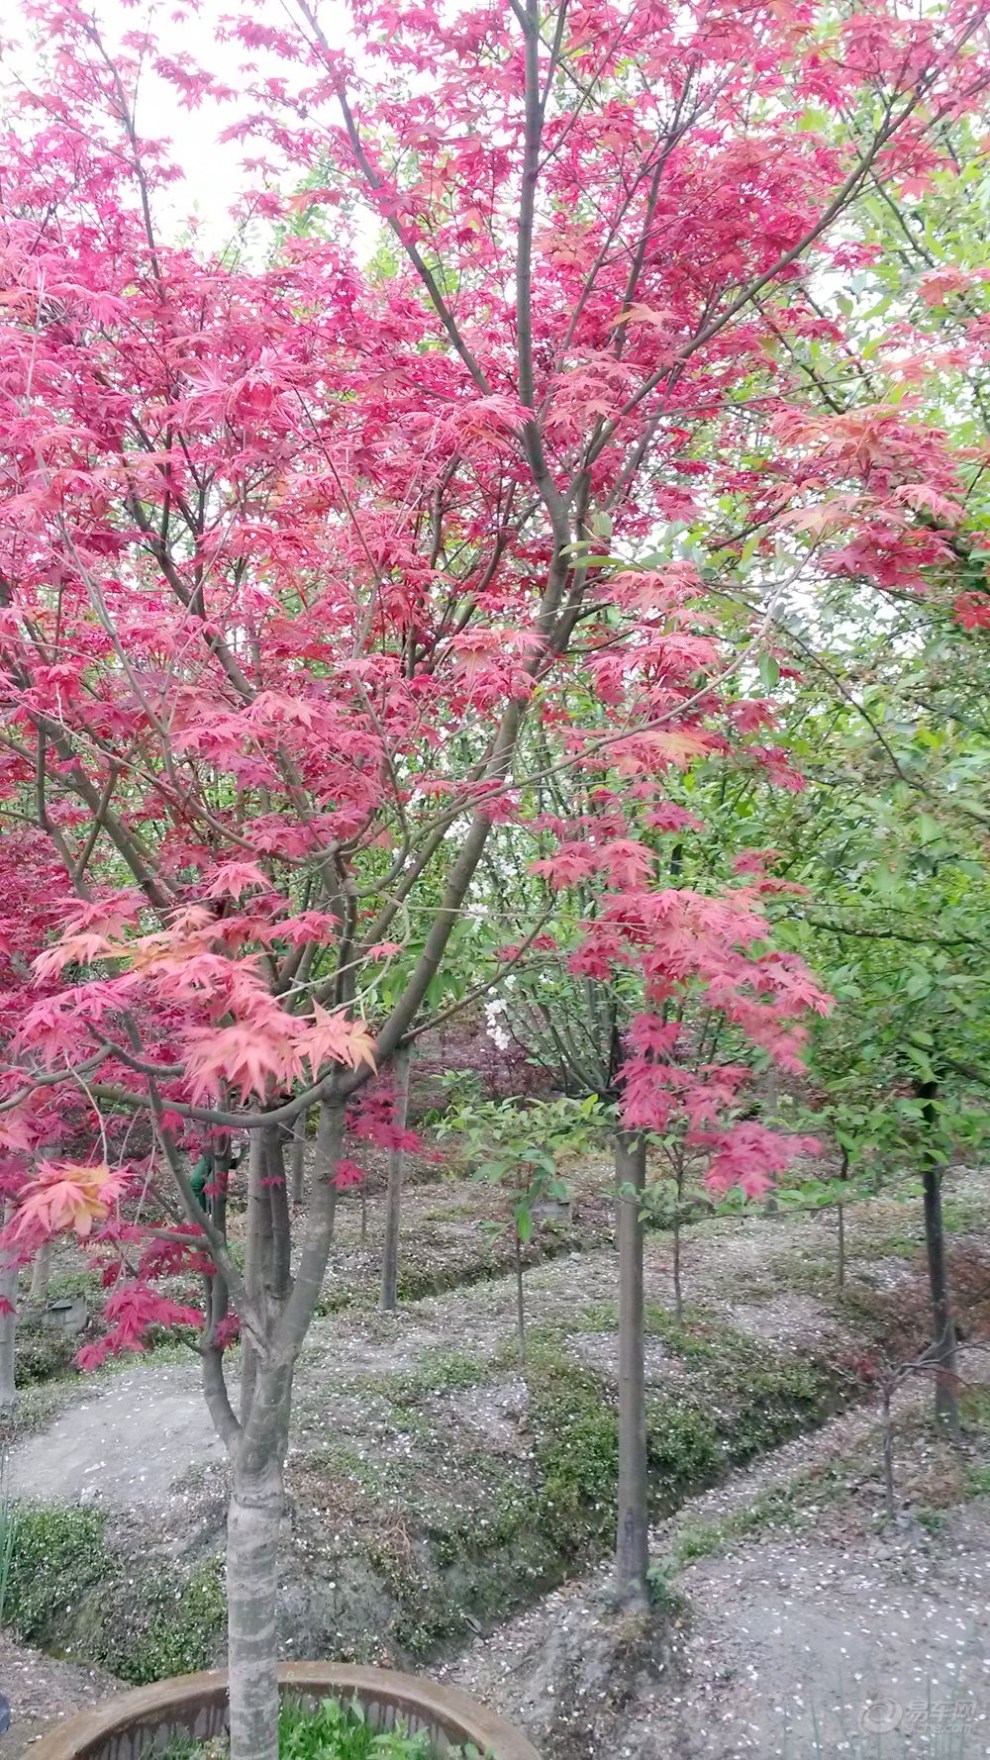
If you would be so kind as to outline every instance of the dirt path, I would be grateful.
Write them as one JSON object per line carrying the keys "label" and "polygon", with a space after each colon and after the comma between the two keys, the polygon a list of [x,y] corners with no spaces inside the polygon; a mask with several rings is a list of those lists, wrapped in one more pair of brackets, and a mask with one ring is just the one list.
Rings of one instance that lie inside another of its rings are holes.
{"label": "dirt path", "polygon": [[149,1505],[157,1507],[166,1500],[178,1476],[192,1468],[224,1460],[224,1449],[214,1429],[200,1391],[198,1366],[191,1361],[188,1368],[166,1365],[119,1369],[100,1390],[70,1406],[48,1428],[23,1440],[12,1452],[9,1469],[10,1494],[31,1503],[98,1502],[117,1509],[137,1509]]}
{"label": "dirt path", "polygon": [[[191,1361],[117,1368],[66,1388],[72,1402],[49,1424],[16,1442],[9,1461],[13,1496],[35,1502],[91,1502],[121,1511],[161,1508],[187,1476],[222,1464],[224,1455],[201,1398],[197,1365]],[[407,1304],[397,1317],[385,1319],[370,1309],[351,1309],[314,1321],[297,1374],[297,1420],[292,1450],[304,1456],[343,1425],[348,1433],[362,1422],[360,1406],[373,1379],[413,1374],[455,1350],[492,1363],[492,1382],[498,1387],[513,1349],[516,1303],[514,1278],[501,1275]],[[808,1292],[773,1294],[756,1279],[769,1279],[777,1257],[818,1262],[830,1251],[827,1233],[816,1221],[755,1219],[707,1226],[690,1240],[684,1257],[688,1300],[780,1348],[806,1348],[840,1332],[820,1298]],[[567,1253],[530,1268],[524,1281],[530,1325],[574,1327],[574,1356],[607,1372],[615,1366],[616,1255],[608,1247]],[[669,1246],[659,1235],[647,1245],[646,1288],[648,1300],[662,1306],[670,1299]],[[415,1197],[422,1212],[459,1211],[458,1189],[448,1184],[434,1191],[420,1187]],[[649,1356],[655,1382],[676,1371],[669,1352],[651,1339]],[[601,1332],[578,1329],[597,1307],[603,1315]]]}
{"label": "dirt path", "polygon": [[610,1609],[608,1568],[562,1589],[501,1630],[496,1644],[478,1641],[448,1670],[448,1677],[520,1722],[548,1760],[736,1760],[750,1753],[793,1760],[850,1755],[879,1760],[921,1755],[963,1760],[990,1755],[990,1495],[966,1495],[974,1484],[990,1484],[990,1442],[985,1436],[961,1458],[930,1434],[927,1389],[906,1395],[899,1415],[898,1484],[904,1505],[893,1528],[883,1522],[879,1428],[874,1411],[852,1411],[689,1503],[650,1537],[653,1559],[671,1562],[665,1603],[646,1630],[618,1621]]}

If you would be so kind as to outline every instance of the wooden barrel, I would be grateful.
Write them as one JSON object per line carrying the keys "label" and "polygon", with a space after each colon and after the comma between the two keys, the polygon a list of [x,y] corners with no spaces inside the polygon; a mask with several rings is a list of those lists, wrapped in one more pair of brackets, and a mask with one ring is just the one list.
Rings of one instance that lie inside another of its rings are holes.
{"label": "wooden barrel", "polygon": [[[537,1752],[518,1730],[457,1689],[393,1671],[321,1662],[298,1662],[279,1665],[280,1694],[316,1704],[323,1698],[357,1699],[375,1729],[389,1729],[399,1720],[413,1733],[427,1732],[440,1756],[469,1742],[489,1760],[540,1760]],[[140,1760],[166,1747],[179,1734],[200,1742],[225,1733],[228,1719],[226,1671],[220,1670],[175,1677],[110,1697],[54,1725],[31,1749],[32,1760]]]}

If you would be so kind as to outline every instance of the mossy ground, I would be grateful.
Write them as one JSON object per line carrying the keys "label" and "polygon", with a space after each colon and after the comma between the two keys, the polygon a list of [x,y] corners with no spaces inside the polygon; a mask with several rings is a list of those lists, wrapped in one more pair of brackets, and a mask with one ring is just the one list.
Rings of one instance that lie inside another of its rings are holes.
{"label": "mossy ground", "polygon": [[111,1544],[106,1514],[89,1507],[20,1507],[13,1516],[14,1536],[3,1610],[5,1621],[23,1638],[55,1654],[104,1666],[126,1681],[138,1684],[210,1666],[222,1646],[225,1614],[223,1584],[217,1559],[186,1567],[168,1560],[140,1562]]}
{"label": "mossy ground", "polygon": [[[347,1384],[379,1446],[369,1446],[355,1435],[303,1456],[289,1476],[337,1487],[328,1503],[347,1510],[336,1551],[321,1554],[328,1574],[348,1576],[356,1539],[388,1610],[370,1649],[362,1633],[352,1633],[351,1654],[417,1662],[476,1629],[489,1627],[601,1550],[614,1522],[618,1462],[616,1386],[608,1371],[591,1368],[572,1353],[569,1329],[546,1322],[529,1327],[525,1368],[518,1368],[511,1339],[491,1358],[439,1351],[421,1359],[414,1371]],[[846,1391],[824,1361],[795,1360],[768,1350],[722,1324],[699,1318],[679,1329],[658,1306],[649,1313],[651,1333],[664,1335],[672,1367],[669,1385],[653,1388],[649,1402],[648,1441],[654,1511],[663,1514],[737,1465],[825,1417]],[[294,1531],[300,1550],[316,1544],[311,1519],[301,1514]],[[598,1305],[583,1315],[586,1328],[597,1332],[607,1317]],[[349,1603],[343,1591],[335,1611],[346,1618]]]}

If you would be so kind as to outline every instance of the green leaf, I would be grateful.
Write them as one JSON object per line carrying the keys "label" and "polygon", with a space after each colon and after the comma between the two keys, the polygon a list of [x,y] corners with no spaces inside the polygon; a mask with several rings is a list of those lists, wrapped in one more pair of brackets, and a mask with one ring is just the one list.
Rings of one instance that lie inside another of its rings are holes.
{"label": "green leaf", "polygon": [[766,690],[770,691],[776,686],[780,678],[780,668],[778,663],[772,655],[765,652],[760,655],[758,668],[761,680]]}

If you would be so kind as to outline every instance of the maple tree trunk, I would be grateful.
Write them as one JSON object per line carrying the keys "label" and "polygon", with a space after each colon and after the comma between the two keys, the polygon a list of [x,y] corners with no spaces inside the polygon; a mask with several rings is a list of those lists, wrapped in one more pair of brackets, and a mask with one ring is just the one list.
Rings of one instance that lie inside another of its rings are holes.
{"label": "maple tree trunk", "polygon": [[[245,1230],[245,1253],[244,1282],[247,1296],[260,1306],[264,1278],[264,1238],[267,1207],[263,1188],[265,1153],[263,1133],[252,1133],[249,1146]],[[246,1334],[242,1341],[241,1397],[241,1424],[246,1424],[253,1402],[257,1368],[257,1351],[255,1345]]]}
{"label": "maple tree trunk", "polygon": [[[19,1274],[16,1258],[11,1254],[0,1254],[0,1413],[10,1414],[16,1401],[15,1370],[16,1314]],[[14,1205],[8,1199],[3,1206],[3,1225],[5,1229],[10,1225],[14,1212]]]}
{"label": "maple tree trunk", "polygon": [[[280,1414],[267,1372],[254,1378],[251,1429],[260,1432],[259,1445],[239,1448],[235,1455],[227,1528],[227,1588],[231,1760],[275,1760],[278,1746],[278,1699],[276,1665],[276,1615],[278,1550],[284,1499],[282,1470],[288,1413]],[[253,1422],[260,1403],[267,1407],[264,1424]]]}
{"label": "maple tree trunk", "polygon": [[[844,1289],[846,1264],[845,1247],[845,1205],[840,1202],[837,1208],[838,1230],[837,1282],[839,1290]],[[849,1161],[849,1155],[847,1149],[841,1148],[841,1154],[840,1179],[844,1181],[848,1179]]]}
{"label": "maple tree trunk", "polygon": [[[398,1146],[389,1152],[382,1275],[381,1304],[382,1312],[393,1312],[396,1308],[400,1241],[401,1199],[405,1152]],[[396,1053],[393,1062],[395,1097],[393,1121],[397,1129],[405,1130],[407,1124],[412,1053],[410,1046],[401,1046]]]}
{"label": "maple tree trunk", "polygon": [[882,1388],[882,1447],[885,1503],[886,1515],[891,1522],[895,1519],[896,1511],[894,1473],[892,1404],[893,1384],[890,1379],[885,1379]]}
{"label": "maple tree trunk", "polygon": [[294,1123],[292,1140],[291,1161],[292,1204],[299,1207],[304,1201],[305,1189],[305,1153],[307,1122],[308,1114],[304,1111],[299,1113]]}
{"label": "maple tree trunk", "polygon": [[683,1315],[683,1307],[681,1277],[681,1229],[679,1220],[675,1220],[673,1228],[673,1275],[675,1306],[675,1317],[677,1325],[681,1326]]}
{"label": "maple tree trunk", "polygon": [[47,1304],[53,1251],[53,1241],[49,1239],[43,1242],[38,1249],[33,1264],[29,1295],[29,1300],[32,1305],[42,1305]]}
{"label": "maple tree trunk", "polygon": [[291,1253],[291,1224],[285,1162],[286,1135],[279,1126],[272,1131],[263,1133],[265,1145],[265,1194],[268,1204],[267,1238],[269,1245],[269,1255],[265,1270],[266,1285],[272,1298],[280,1302],[288,1291]]}
{"label": "maple tree trunk", "polygon": [[284,1176],[280,1184],[276,1173],[283,1161],[278,1129],[260,1131],[252,1140],[248,1198],[251,1215],[244,1279],[255,1315],[262,1315],[263,1350],[244,1344],[245,1373],[249,1354],[252,1362],[249,1387],[242,1378],[240,1424],[231,1415],[226,1423],[221,1403],[210,1404],[232,1457],[232,1479],[227,1528],[228,1650],[231,1760],[277,1760],[278,1716],[276,1621],[279,1541],[284,1507],[284,1462],[287,1455],[294,1365],[317,1304],[329,1256],[336,1199],[335,1174],[343,1143],[344,1107],[323,1102],[320,1107],[316,1162],[294,1280],[280,1244],[280,1213],[287,1204]]}
{"label": "maple tree trunk", "polygon": [[914,1090],[923,1103],[922,1115],[928,1137],[922,1148],[923,1195],[926,1249],[932,1305],[933,1333],[932,1359],[935,1363],[935,1416],[956,1439],[959,1434],[958,1378],[956,1336],[949,1284],[941,1199],[942,1165],[930,1136],[936,1122],[937,1082],[917,1082]]}
{"label": "maple tree trunk", "polygon": [[228,1138],[227,1144],[216,1157],[212,1184],[213,1190],[209,1205],[209,1213],[215,1227],[225,1241],[227,1234],[227,1208],[230,1184],[231,1145]]}
{"label": "maple tree trunk", "polygon": [[648,1606],[648,1506],[644,1344],[643,1226],[641,1218],[641,1200],[646,1178],[646,1146],[643,1137],[623,1132],[615,1140],[615,1166],[617,1186],[631,1189],[620,1197],[619,1232],[619,1425],[618,1511],[616,1557],[616,1597],[621,1607],[640,1611]]}
{"label": "maple tree trunk", "polygon": [[526,1338],[525,1301],[521,1244],[518,1228],[516,1228],[514,1237],[518,1351],[520,1366],[524,1367],[526,1363]]}

